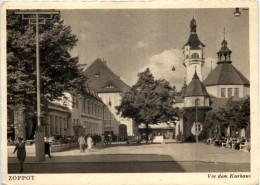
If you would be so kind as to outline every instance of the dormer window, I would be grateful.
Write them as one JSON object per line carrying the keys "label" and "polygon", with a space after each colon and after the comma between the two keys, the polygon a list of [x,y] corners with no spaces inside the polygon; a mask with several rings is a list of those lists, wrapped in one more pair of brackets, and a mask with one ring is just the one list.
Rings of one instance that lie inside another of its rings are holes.
{"label": "dormer window", "polygon": [[96,72],[95,77],[99,77],[100,76],[100,72]]}
{"label": "dormer window", "polygon": [[115,87],[109,84],[104,87],[109,88],[113,88]]}

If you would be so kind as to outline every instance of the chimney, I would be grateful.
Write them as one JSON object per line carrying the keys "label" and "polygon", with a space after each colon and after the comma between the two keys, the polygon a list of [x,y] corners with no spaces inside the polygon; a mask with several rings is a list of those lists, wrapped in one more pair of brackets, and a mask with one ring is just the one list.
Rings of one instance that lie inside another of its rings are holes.
{"label": "chimney", "polygon": [[106,61],[104,59],[104,57],[102,62],[106,65]]}

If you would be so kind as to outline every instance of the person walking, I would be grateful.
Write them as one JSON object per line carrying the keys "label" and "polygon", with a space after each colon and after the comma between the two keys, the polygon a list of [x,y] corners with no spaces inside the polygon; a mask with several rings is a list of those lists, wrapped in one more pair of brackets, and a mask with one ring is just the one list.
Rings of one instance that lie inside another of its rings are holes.
{"label": "person walking", "polygon": [[90,136],[89,134],[87,140],[88,150],[91,151],[92,149],[93,141],[91,137]]}
{"label": "person walking", "polygon": [[51,146],[49,142],[47,141],[49,140],[45,141],[45,156],[46,154],[50,157],[48,158],[52,158],[52,156],[50,154],[50,146]]}
{"label": "person walking", "polygon": [[22,137],[18,137],[18,142],[16,144],[13,154],[17,151],[17,157],[19,161],[20,165],[20,172],[23,172],[23,164],[25,160],[26,156],[25,142],[24,144],[23,139]]}
{"label": "person walking", "polygon": [[80,153],[84,152],[84,145],[86,144],[85,141],[84,136],[83,138],[82,134],[78,140],[80,148]]}

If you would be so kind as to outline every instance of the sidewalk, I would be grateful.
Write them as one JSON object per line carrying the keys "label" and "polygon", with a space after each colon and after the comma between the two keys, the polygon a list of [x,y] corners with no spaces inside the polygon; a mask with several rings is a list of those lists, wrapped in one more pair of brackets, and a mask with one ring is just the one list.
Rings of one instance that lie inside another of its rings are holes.
{"label": "sidewalk", "polygon": [[[94,149],[93,151],[87,151],[84,153],[80,153],[79,149],[73,149],[69,151],[57,152],[52,154],[53,158],[49,159],[46,154],[46,160],[42,162],[36,162],[33,156],[27,156],[25,163],[80,163],[84,162],[95,163],[119,162],[148,161],[165,161],[188,162],[200,162],[223,163],[250,163],[250,154],[243,151],[229,149],[227,148],[222,148],[209,145],[205,145],[204,143],[172,143],[170,144],[140,144],[142,145],[129,144],[131,145],[123,144],[118,145],[114,144],[103,148],[99,147]],[[13,156],[9,156],[8,161],[10,163],[16,163],[18,162],[17,158]]]}

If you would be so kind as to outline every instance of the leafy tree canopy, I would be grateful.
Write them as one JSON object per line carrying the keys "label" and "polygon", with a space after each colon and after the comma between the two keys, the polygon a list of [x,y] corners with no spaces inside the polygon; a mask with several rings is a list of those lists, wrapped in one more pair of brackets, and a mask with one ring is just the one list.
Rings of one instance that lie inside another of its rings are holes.
{"label": "leafy tree canopy", "polygon": [[[79,62],[78,57],[71,57],[69,51],[76,45],[77,41],[76,35],[72,34],[71,27],[64,25],[58,14],[51,20],[47,20],[45,24],[39,25],[39,40],[40,58],[41,98],[42,106],[45,107],[49,101],[58,100],[63,97],[65,92],[77,91],[78,92],[84,93],[84,83],[87,79],[83,72],[83,66],[78,63]],[[28,25],[28,20],[22,20],[21,15],[15,15],[15,10],[7,11],[7,77],[8,107],[12,109],[18,104],[25,106],[27,114],[35,115],[36,107],[36,48],[35,25]]]}
{"label": "leafy tree canopy", "polygon": [[174,97],[176,93],[175,87],[171,87],[169,83],[165,80],[162,79],[156,80],[154,78],[148,67],[144,72],[138,74],[139,79],[136,84],[132,86],[130,90],[122,94],[122,99],[120,104],[117,108],[118,114],[121,114],[122,117],[132,118],[137,124],[144,123],[147,125],[149,124],[153,124],[170,121],[175,121],[178,115],[178,111],[175,107],[173,109]]}
{"label": "leafy tree canopy", "polygon": [[249,125],[250,125],[250,97],[245,97],[242,101],[230,103],[227,107],[223,108],[221,108],[216,112],[211,111],[207,112],[206,117],[206,123],[209,128],[212,128],[218,125],[227,127],[231,126],[235,128],[244,128]]}

